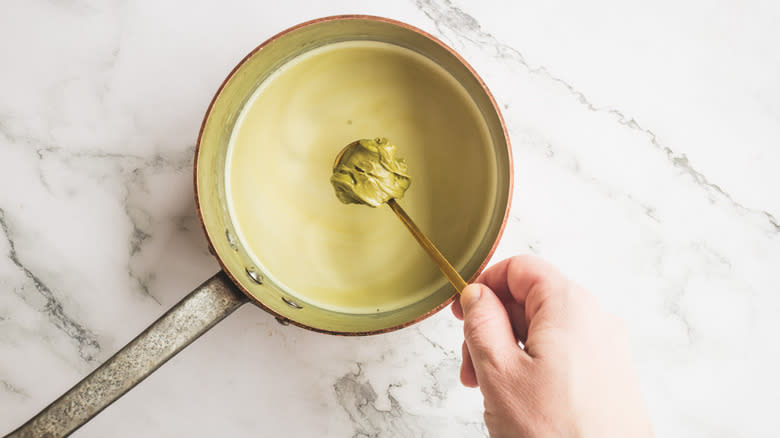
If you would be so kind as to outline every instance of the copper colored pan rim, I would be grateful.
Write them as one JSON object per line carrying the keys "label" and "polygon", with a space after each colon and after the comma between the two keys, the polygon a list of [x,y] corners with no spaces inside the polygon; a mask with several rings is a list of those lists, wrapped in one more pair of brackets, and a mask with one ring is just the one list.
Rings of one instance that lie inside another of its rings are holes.
{"label": "copper colored pan rim", "polygon": [[369,20],[392,24],[409,30],[421,35],[434,42],[458,59],[461,64],[466,67],[483,89],[499,119],[506,144],[509,169],[509,182],[507,204],[499,231],[488,253],[473,276],[467,281],[470,283],[477,279],[493,255],[503,235],[510,214],[514,181],[514,173],[512,149],[505,122],[493,95],[483,80],[469,63],[453,49],[436,37],[418,28],[403,22],[387,18],[368,15],[334,15],[307,21],[286,29],[274,35],[256,47],[233,68],[218,88],[205,113],[199,132],[196,144],[193,171],[195,204],[201,226],[204,231],[209,246],[222,269],[241,292],[257,305],[281,322],[289,323],[302,328],[316,332],[344,336],[360,336],[387,333],[407,327],[428,318],[453,302],[457,294],[455,293],[440,305],[410,321],[382,329],[359,332],[340,332],[313,327],[278,314],[258,300],[237,281],[213,245],[212,238],[206,227],[199,197],[197,172],[202,136],[214,105],[229,81],[244,63],[270,43],[287,34],[300,28],[328,21],[353,20]]}

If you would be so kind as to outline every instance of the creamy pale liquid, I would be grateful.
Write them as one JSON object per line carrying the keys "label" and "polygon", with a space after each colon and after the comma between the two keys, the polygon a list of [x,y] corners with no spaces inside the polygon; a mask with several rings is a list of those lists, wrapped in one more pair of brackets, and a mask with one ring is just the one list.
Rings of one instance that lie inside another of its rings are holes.
{"label": "creamy pale liquid", "polygon": [[400,203],[456,268],[464,266],[484,236],[495,195],[495,158],[483,117],[465,91],[445,70],[417,53],[390,44],[374,42],[346,42],[315,49],[291,61],[266,80],[247,105],[237,123],[229,146],[226,177],[229,209],[240,240],[267,277],[303,301],[332,310],[356,313],[371,313],[396,309],[418,301],[446,284],[445,278],[388,206],[345,205],[338,200],[329,181],[335,157],[344,146],[359,138],[389,137],[407,162],[412,183]]}

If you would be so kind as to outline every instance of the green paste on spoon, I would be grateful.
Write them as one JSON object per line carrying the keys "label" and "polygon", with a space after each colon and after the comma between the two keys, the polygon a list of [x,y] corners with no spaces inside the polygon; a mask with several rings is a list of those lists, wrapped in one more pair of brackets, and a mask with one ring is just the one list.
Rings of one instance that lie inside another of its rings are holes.
{"label": "green paste on spoon", "polygon": [[407,172],[407,165],[404,159],[396,157],[396,147],[385,138],[375,139],[362,139],[347,145],[337,158],[333,168],[333,173],[330,179],[339,200],[346,204],[354,203],[377,207],[392,199],[401,199],[412,181]]}

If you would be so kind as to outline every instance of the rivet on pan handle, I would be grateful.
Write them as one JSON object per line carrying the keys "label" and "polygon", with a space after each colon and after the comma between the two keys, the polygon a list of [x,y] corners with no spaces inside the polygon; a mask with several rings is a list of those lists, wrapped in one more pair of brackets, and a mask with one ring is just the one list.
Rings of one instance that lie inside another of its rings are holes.
{"label": "rivet on pan handle", "polygon": [[5,438],[59,437],[67,436],[137,384],[218,322],[249,300],[239,291],[223,272],[219,272],[194,290],[102,365],[26,423]]}

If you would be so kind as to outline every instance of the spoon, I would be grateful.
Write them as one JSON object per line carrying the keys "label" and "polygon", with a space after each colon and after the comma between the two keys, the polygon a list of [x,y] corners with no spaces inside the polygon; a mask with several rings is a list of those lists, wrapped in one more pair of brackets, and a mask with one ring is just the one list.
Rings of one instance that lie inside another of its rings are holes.
{"label": "spoon", "polygon": [[[397,201],[396,197],[392,197],[384,201],[403,223],[449,281],[459,294],[465,288],[467,284],[457,271],[447,260],[434,244],[419,228]],[[356,147],[364,141],[373,142],[374,145],[381,146],[387,145],[386,139],[378,138],[374,140],[360,140],[349,144],[342,149],[335,159],[333,169],[335,174],[345,152]],[[394,147],[388,145],[391,149],[391,154],[394,153]],[[401,191],[401,197],[406,188],[405,186]],[[358,171],[365,171],[357,166]],[[372,174],[371,176],[375,177],[378,175]]]}

